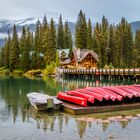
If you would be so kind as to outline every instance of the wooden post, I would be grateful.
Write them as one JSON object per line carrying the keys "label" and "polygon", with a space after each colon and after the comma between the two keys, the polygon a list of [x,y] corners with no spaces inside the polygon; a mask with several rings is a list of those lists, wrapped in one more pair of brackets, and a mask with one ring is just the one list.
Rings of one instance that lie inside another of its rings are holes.
{"label": "wooden post", "polygon": [[105,78],[107,78],[107,68],[106,70],[106,74]]}
{"label": "wooden post", "polygon": [[130,67],[128,70],[128,76],[132,75],[130,73]]}
{"label": "wooden post", "polygon": [[47,101],[47,109],[54,109],[54,99],[50,98],[48,98]]}
{"label": "wooden post", "polygon": [[118,69],[118,74],[120,77],[120,69]]}
{"label": "wooden post", "polygon": [[93,75],[93,68],[92,70],[92,77]]}
{"label": "wooden post", "polygon": [[114,69],[114,78],[115,76],[115,67]]}
{"label": "wooden post", "polygon": [[123,67],[123,76],[125,76],[125,69]]}

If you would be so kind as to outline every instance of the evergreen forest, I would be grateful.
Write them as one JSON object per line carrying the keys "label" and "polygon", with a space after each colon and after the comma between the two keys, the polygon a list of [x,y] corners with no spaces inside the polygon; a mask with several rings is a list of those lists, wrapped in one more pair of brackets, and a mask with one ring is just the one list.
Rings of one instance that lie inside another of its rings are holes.
{"label": "evergreen forest", "polygon": [[140,67],[140,30],[136,31],[136,35],[132,33],[131,27],[127,20],[123,17],[118,24],[110,24],[107,18],[103,16],[100,23],[98,21],[94,26],[91,19],[87,19],[85,13],[80,10],[76,23],[75,27],[75,31],[74,36],[71,32],[68,22],[63,22],[61,14],[58,23],[57,28],[53,19],[48,22],[47,18],[45,15],[42,22],[38,20],[36,24],[36,28],[35,32],[31,32],[29,28],[23,27],[21,36],[19,37],[16,29],[16,25],[14,25],[12,35],[8,32],[8,36],[5,40],[5,44],[0,50],[0,67],[4,67],[10,71],[17,70],[21,70],[25,72],[32,69],[44,69],[53,63],[56,63],[58,58],[57,49],[70,49],[70,58],[72,55],[72,48],[75,47],[83,49],[90,49],[97,53],[99,57],[98,68],[104,68],[105,66],[109,66],[115,68],[133,68]]}

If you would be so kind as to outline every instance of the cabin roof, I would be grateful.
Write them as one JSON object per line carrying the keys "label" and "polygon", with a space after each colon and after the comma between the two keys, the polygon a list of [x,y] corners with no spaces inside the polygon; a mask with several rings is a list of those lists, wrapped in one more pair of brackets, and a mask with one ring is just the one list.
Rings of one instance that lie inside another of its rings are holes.
{"label": "cabin roof", "polygon": [[60,59],[63,58],[69,58],[69,54],[70,50],[68,49],[59,49],[57,50],[58,54],[58,55]]}
{"label": "cabin roof", "polygon": [[69,64],[70,64],[71,60],[72,59],[67,59],[64,61],[60,61],[60,63],[64,65]]}
{"label": "cabin roof", "polygon": [[79,62],[83,61],[84,57],[85,59],[87,55],[90,54],[91,54],[93,58],[97,61],[100,61],[98,60],[98,56],[93,50],[85,49],[76,48],[73,50],[74,56],[76,61]]}

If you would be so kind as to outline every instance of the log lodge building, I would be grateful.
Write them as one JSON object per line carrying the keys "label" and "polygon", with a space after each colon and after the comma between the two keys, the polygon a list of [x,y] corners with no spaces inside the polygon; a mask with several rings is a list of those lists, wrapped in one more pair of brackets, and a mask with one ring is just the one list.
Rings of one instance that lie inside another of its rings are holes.
{"label": "log lodge building", "polygon": [[97,68],[97,63],[99,60],[98,61],[98,56],[93,50],[85,49],[75,48],[74,47],[73,52],[72,58],[69,58],[69,53],[70,53],[69,49],[62,49],[58,50],[59,59],[60,61],[60,65],[65,68],[73,68],[71,67],[81,69],[93,68]]}

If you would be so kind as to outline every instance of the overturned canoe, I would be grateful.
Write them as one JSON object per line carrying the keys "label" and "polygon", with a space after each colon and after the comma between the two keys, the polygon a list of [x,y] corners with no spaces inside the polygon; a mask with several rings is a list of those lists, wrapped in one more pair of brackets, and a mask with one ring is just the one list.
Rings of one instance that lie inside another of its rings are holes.
{"label": "overturned canoe", "polygon": [[107,92],[107,93],[112,95],[110,99],[113,101],[117,100],[120,101],[123,99],[123,96],[120,95],[112,91],[105,88],[102,89]]}
{"label": "overturned canoe", "polygon": [[127,97],[131,99],[133,96],[133,95],[123,90],[116,87],[105,87],[105,88],[114,92],[124,97]]}
{"label": "overturned canoe", "polygon": [[100,105],[99,106],[103,104],[103,105],[107,104],[120,104],[122,101],[122,104],[125,103],[139,102],[140,100],[140,86],[136,86],[134,85],[128,86],[128,85],[126,86],[114,86],[96,87],[88,87],[80,89],[77,89],[65,92],[66,93],[59,92],[57,96],[58,98],[64,100],[62,101],[67,101],[78,105],[85,106],[89,105],[90,106],[94,105],[96,106]]}
{"label": "overturned canoe", "polygon": [[102,95],[105,100],[109,100],[111,97],[112,96],[105,91],[99,88],[96,88],[96,89],[92,87],[88,87],[84,89],[86,89],[86,90],[96,93],[100,95]]}
{"label": "overturned canoe", "polygon": [[77,91],[82,93],[85,94],[93,96],[95,99],[101,102],[103,100],[103,96],[95,92],[89,91],[85,89],[78,89]]}
{"label": "overturned canoe", "polygon": [[122,90],[123,90],[129,94],[131,94],[132,98],[134,95],[134,97],[138,97],[138,93],[130,88],[129,88],[125,86],[118,86],[117,88],[121,89]]}
{"label": "overturned canoe", "polygon": [[47,109],[52,109],[59,110],[61,106],[61,105],[63,102],[54,97],[44,94],[33,92],[32,93],[28,93],[27,96],[30,102],[30,103],[36,110],[40,111],[49,110]]}
{"label": "overturned canoe", "polygon": [[93,103],[94,103],[95,98],[93,98],[95,97],[87,94],[84,94],[84,93],[77,91],[68,91],[70,92],[66,92],[66,94],[74,96],[76,96],[87,99],[88,102]]}
{"label": "overturned canoe", "polygon": [[81,97],[69,95],[65,93],[62,92],[58,92],[57,97],[59,99],[73,103],[79,105],[83,106],[87,106],[87,99]]}

